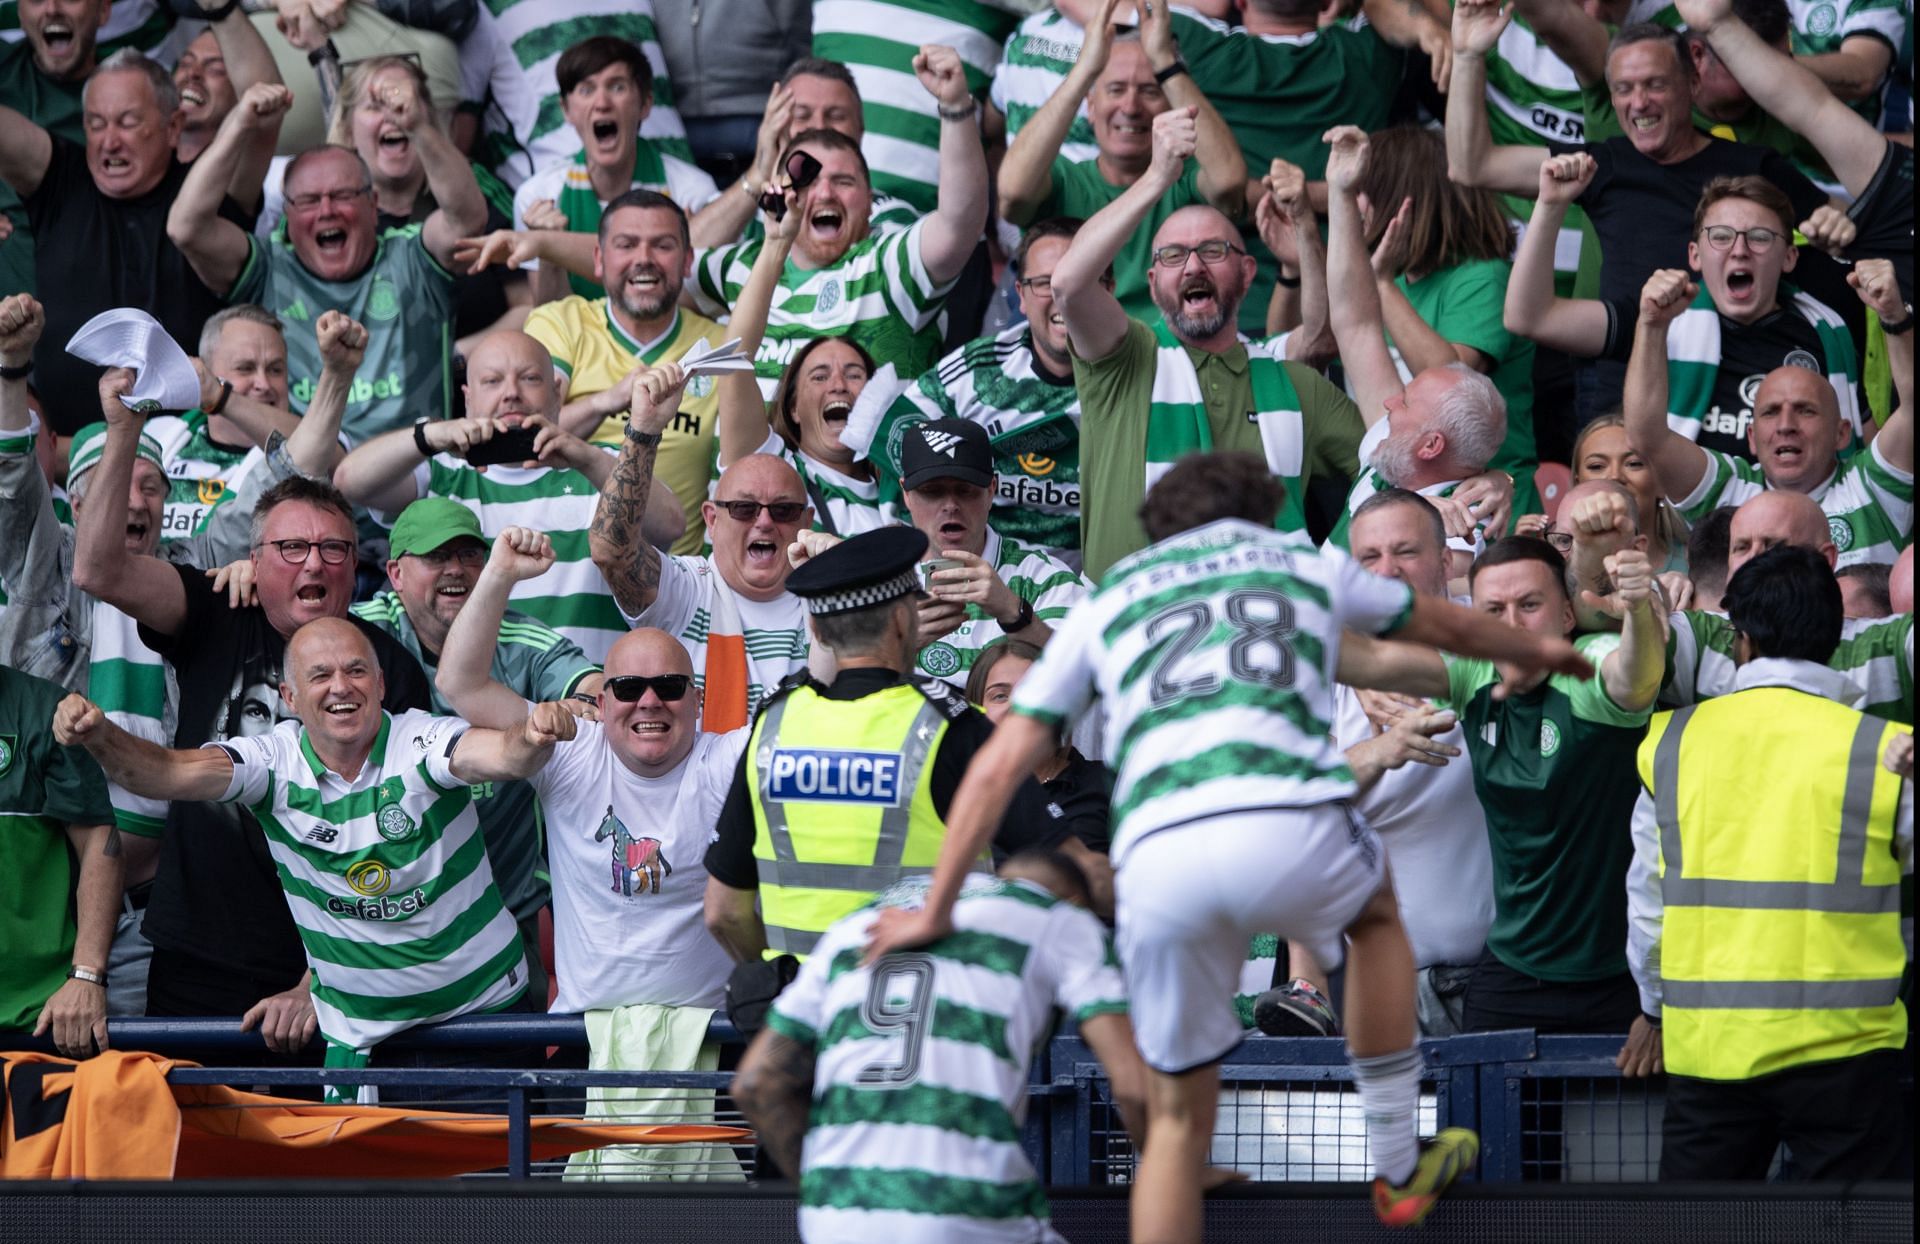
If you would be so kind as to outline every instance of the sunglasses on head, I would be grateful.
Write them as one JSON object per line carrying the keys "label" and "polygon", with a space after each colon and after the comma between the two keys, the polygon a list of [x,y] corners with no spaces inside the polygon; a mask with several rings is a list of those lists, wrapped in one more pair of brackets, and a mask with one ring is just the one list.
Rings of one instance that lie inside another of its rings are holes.
{"label": "sunglasses on head", "polygon": [[714,503],[737,521],[750,524],[756,520],[760,510],[765,509],[774,523],[790,523],[798,521],[806,510],[806,502],[786,501],[766,503],[743,499],[725,500],[716,499]]}
{"label": "sunglasses on head", "polygon": [[606,677],[602,684],[603,690],[622,703],[636,703],[650,689],[661,702],[676,702],[684,698],[692,682],[691,677],[682,673],[654,676],[629,675]]}

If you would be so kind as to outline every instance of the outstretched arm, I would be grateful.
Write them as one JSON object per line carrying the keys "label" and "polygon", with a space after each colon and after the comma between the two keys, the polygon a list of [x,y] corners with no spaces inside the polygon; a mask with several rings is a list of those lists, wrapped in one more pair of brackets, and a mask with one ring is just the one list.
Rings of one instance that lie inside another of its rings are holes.
{"label": "outstretched arm", "polygon": [[1621,619],[1621,643],[1602,660],[1600,672],[1606,695],[1621,708],[1635,712],[1653,706],[1665,672],[1665,632],[1660,615],[1662,603],[1654,583],[1654,571],[1644,551],[1629,548],[1606,558],[1605,569],[1615,591],[1605,598],[1583,593],[1589,606],[1601,609]]}
{"label": "outstretched arm", "polygon": [[250,238],[240,226],[219,216],[219,208],[240,168],[262,133],[277,134],[283,115],[292,106],[292,92],[278,83],[258,83],[248,88],[223,121],[213,141],[193,163],[167,215],[167,236],[186,258],[201,282],[222,297],[231,292],[251,253]]}
{"label": "outstretched arm", "polygon": [[75,693],[62,700],[51,723],[55,740],[64,745],[84,747],[98,762],[109,780],[129,791],[153,799],[205,802],[221,799],[233,783],[233,760],[219,747],[172,751],[138,737],[113,724],[97,705]]}
{"label": "outstretched arm", "polygon": [[1596,300],[1560,298],[1555,291],[1554,249],[1570,204],[1590,183],[1598,165],[1590,155],[1577,153],[1549,158],[1541,164],[1538,196],[1529,222],[1514,259],[1503,310],[1503,321],[1507,331],[1579,357],[1596,357],[1605,346],[1608,323],[1607,307]]}
{"label": "outstretched arm", "polygon": [[508,729],[526,718],[530,709],[527,700],[491,676],[498,635],[514,584],[543,574],[556,560],[548,536],[526,528],[508,527],[495,537],[488,561],[449,628],[435,673],[435,688],[459,716],[479,727]]}
{"label": "outstretched arm", "polygon": [[762,1029],[743,1056],[729,1091],[780,1171],[793,1181],[799,1179],[803,1140],[807,1130],[816,1061],[813,1050],[772,1029]]}
{"label": "outstretched arm", "polygon": [[1494,145],[1486,113],[1486,59],[1512,15],[1511,0],[1504,8],[1495,0],[1463,0],[1455,6],[1452,26],[1454,57],[1445,128],[1450,178],[1457,183],[1526,197],[1534,192],[1539,164],[1550,153],[1543,147]]}
{"label": "outstretched arm", "polygon": [[123,368],[110,368],[98,383],[101,409],[108,426],[102,456],[87,480],[86,501],[79,508],[73,579],[78,586],[161,634],[175,634],[185,622],[187,609],[186,592],[173,566],[152,555],[136,554],[127,548],[127,513],[124,499],[129,495],[144,417],[128,409],[119,398],[133,388],[135,373]]}
{"label": "outstretched arm", "polygon": [[1327,132],[1325,139],[1331,146],[1327,169],[1329,224],[1327,269],[1331,322],[1339,353],[1364,422],[1370,427],[1384,417],[1387,401],[1404,393],[1404,386],[1385,343],[1378,289],[1364,241],[1356,190],[1365,171],[1369,148],[1367,136],[1355,126],[1341,126]]}
{"label": "outstretched arm", "polygon": [[1907,321],[1906,329],[1885,334],[1887,357],[1897,401],[1896,408],[1874,437],[1873,448],[1889,465],[1911,476],[1914,468],[1914,338],[1910,310],[1905,304],[1896,281],[1892,261],[1884,259],[1860,260],[1846,279],[1858,292],[1862,302],[1877,313],[1883,324]]}
{"label": "outstretched arm", "polygon": [[473,784],[525,780],[545,766],[558,742],[575,738],[577,719],[562,705],[555,702],[536,703],[518,726],[503,730],[472,728],[462,734],[451,758],[450,768],[456,777]]}
{"label": "outstretched arm", "polygon": [[[1332,330],[1328,295],[1326,254],[1308,193],[1306,177],[1299,167],[1276,157],[1265,180],[1254,212],[1262,241],[1277,259],[1280,269],[1268,310],[1266,329],[1268,336],[1295,329],[1287,342],[1287,358],[1319,368],[1331,361],[1338,352]],[[1297,288],[1289,289],[1284,282],[1291,266]]]}
{"label": "outstretched arm", "polygon": [[52,140],[48,132],[24,114],[0,104],[0,178],[22,199],[32,194],[39,186],[50,164],[52,153]]}
{"label": "outstretched arm", "polygon": [[1000,216],[1020,227],[1032,223],[1053,188],[1051,169],[1082,105],[1109,60],[1114,36],[1113,17],[1119,0],[1100,0],[1095,15],[1089,20],[1077,59],[1045,103],[1036,110],[1015,136],[1001,160],[997,176]]}
{"label": "outstretched arm", "polygon": [[939,172],[936,208],[922,223],[919,243],[921,261],[932,281],[941,285],[957,277],[970,259],[986,228],[988,204],[988,172],[974,100],[969,90],[963,65],[955,49],[938,44],[923,46],[913,60],[914,70],[924,88],[936,99],[940,113]]}
{"label": "outstretched arm", "polygon": [[[676,412],[687,378],[677,364],[667,363],[646,370],[634,378],[629,426],[611,476],[602,489],[589,534],[590,555],[611,588],[618,604],[629,617],[641,616],[657,597],[662,569],[661,555],[645,538],[643,529],[660,436]],[[635,437],[646,436],[648,444]]]}
{"label": "outstretched arm", "polygon": [[439,265],[451,271],[455,270],[455,249],[459,240],[479,232],[486,224],[486,204],[470,164],[436,121],[411,76],[395,75],[374,82],[370,88],[370,101],[378,105],[384,117],[406,133],[424,168],[427,187],[437,205],[422,227],[420,241]]}
{"label": "outstretched arm", "polygon": [[1196,149],[1197,129],[1193,108],[1174,108],[1153,118],[1153,155],[1148,170],[1135,183],[1083,225],[1057,263],[1051,277],[1054,298],[1063,315],[1074,352],[1083,360],[1096,361],[1114,353],[1127,333],[1128,317],[1113,293],[1101,280],[1120,250],[1163,196],[1182,177],[1186,161]]}
{"label": "outstretched arm", "polygon": [[1578,84],[1584,88],[1604,83],[1607,53],[1611,35],[1607,27],[1575,0],[1516,0],[1517,11],[1541,42],[1571,69]]}
{"label": "outstretched arm", "polygon": [[[1180,73],[1166,80],[1162,87],[1171,108],[1191,108],[1195,115],[1196,133],[1197,187],[1207,202],[1238,223],[1247,213],[1247,171],[1242,151],[1232,132],[1189,73]],[[1140,38],[1151,69],[1157,74],[1175,64],[1180,56],[1172,31],[1169,3],[1141,5]]]}
{"label": "outstretched arm", "polygon": [[[764,241],[732,310],[728,331],[740,339],[740,350],[748,359],[756,356],[763,339],[773,300],[801,220],[793,190],[782,187],[787,209],[780,220],[766,219]],[[723,374],[717,384],[719,457],[718,466],[723,470],[739,459],[758,451],[767,439],[769,426],[767,406],[753,371]]]}
{"label": "outstretched arm", "polygon": [[1623,410],[1630,446],[1647,459],[1664,494],[1671,500],[1688,497],[1711,466],[1706,451],[1670,427],[1667,418],[1670,389],[1668,374],[1667,333],[1672,320],[1687,308],[1698,291],[1685,272],[1662,269],[1649,278],[1643,290],[1633,346],[1623,389]]}

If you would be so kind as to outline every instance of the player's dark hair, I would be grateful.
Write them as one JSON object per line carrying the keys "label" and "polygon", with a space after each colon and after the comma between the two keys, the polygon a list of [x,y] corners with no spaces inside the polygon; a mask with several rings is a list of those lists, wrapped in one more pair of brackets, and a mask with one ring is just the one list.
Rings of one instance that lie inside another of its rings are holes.
{"label": "player's dark hair", "polygon": [[1266,528],[1273,525],[1285,496],[1285,489],[1262,458],[1247,452],[1225,451],[1190,454],[1180,459],[1147,494],[1138,512],[1150,541],[1155,542],[1224,519],[1241,519]]}
{"label": "player's dark hair", "polygon": [[1548,541],[1528,536],[1508,536],[1490,544],[1471,566],[1468,577],[1470,588],[1483,570],[1496,566],[1536,560],[1551,569],[1553,582],[1566,594],[1566,560]]}
{"label": "player's dark hair", "polygon": [[1844,610],[1839,584],[1828,561],[1814,550],[1784,544],[1768,549],[1745,563],[1731,576],[1722,603],[1735,629],[1752,643],[1754,656],[1805,660],[1824,664],[1829,661],[1843,636]]}

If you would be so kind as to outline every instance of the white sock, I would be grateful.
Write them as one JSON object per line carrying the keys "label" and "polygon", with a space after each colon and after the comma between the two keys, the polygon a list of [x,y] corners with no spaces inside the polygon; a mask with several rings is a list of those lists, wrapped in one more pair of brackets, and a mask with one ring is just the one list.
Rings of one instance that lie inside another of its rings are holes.
{"label": "white sock", "polygon": [[1349,1055],[1363,1111],[1376,1173],[1396,1187],[1407,1182],[1416,1167],[1419,1150],[1416,1115],[1422,1060],[1417,1047],[1368,1059]]}

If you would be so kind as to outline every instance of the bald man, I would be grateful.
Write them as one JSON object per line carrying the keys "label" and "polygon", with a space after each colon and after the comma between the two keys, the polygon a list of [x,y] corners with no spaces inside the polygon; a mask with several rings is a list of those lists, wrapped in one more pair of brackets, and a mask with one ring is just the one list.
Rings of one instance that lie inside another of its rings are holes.
{"label": "bald man", "polygon": [[1280,358],[1272,341],[1250,345],[1239,338],[1235,320],[1256,268],[1232,222],[1214,208],[1195,205],[1176,210],[1155,229],[1147,282],[1164,327],[1133,320],[1100,278],[1162,197],[1181,177],[1198,140],[1192,108],[1175,108],[1153,118],[1151,163],[1135,182],[1082,226],[1052,272],[1054,300],[1066,324],[1082,406],[1081,447],[1084,570],[1096,583],[1115,561],[1148,545],[1138,512],[1147,488],[1183,454],[1204,450],[1237,450],[1260,454],[1287,490],[1279,523],[1284,530],[1306,529],[1306,490],[1316,477],[1354,478],[1364,425],[1357,407],[1307,365]]}
{"label": "bald man", "polygon": [[118,729],[96,706],[77,694],[62,701],[51,725],[59,742],[87,747],[114,781],[150,799],[230,802],[249,809],[264,830],[312,969],[312,1008],[332,1066],[366,1066],[377,1043],[414,1025],[455,1015],[512,1008],[527,991],[527,974],[519,931],[505,908],[484,852],[471,794],[476,785],[525,779],[546,764],[556,742],[574,735],[574,718],[557,703],[537,704],[505,730],[470,729],[467,722],[411,709],[392,715],[381,708],[385,680],[372,641],[349,620],[324,616],[300,626],[288,643],[279,694],[296,715],[267,732],[195,749],[168,750]]}
{"label": "bald man", "polygon": [[[594,705],[599,720],[584,720],[531,782],[545,808],[549,867],[553,893],[555,965],[559,988],[553,1011],[588,1012],[594,1067],[645,1070],[712,1070],[719,1052],[704,1040],[707,1021],[722,1004],[730,959],[704,927],[705,850],[749,735],[746,729],[717,733],[699,730],[701,695],[687,650],[671,634],[643,626],[613,643]],[[500,534],[466,604],[452,624],[439,668],[438,688],[456,710],[481,723],[503,722],[514,713],[488,671],[495,665],[495,640],[513,588],[547,574],[556,561],[551,541],[539,532],[513,526]],[[640,1003],[670,1008],[661,1022],[671,1038],[647,1046],[646,1056],[635,1059],[629,1042],[608,1053],[606,1009]],[[628,1178],[646,1157],[606,1150],[573,1163],[607,1175],[620,1166]],[[738,1171],[727,1151],[713,1149],[704,1160],[709,1173]],[[672,1160],[685,1168],[692,1159],[676,1149]]]}
{"label": "bald man", "polygon": [[813,522],[806,488],[793,468],[777,457],[757,454],[738,459],[719,476],[712,498],[700,507],[712,548],[711,555],[664,555],[643,539],[642,516],[656,485],[655,467],[662,434],[677,413],[688,379],[677,363],[666,362],[637,374],[632,385],[630,413],[619,458],[594,515],[589,547],[627,622],[636,627],[656,627],[679,639],[691,656],[696,680],[703,690],[702,729],[722,733],[746,725],[761,701],[808,661],[809,643],[804,604],[787,591],[788,548]]}
{"label": "bald man", "polygon": [[[552,575],[521,597],[515,607],[561,632],[597,662],[627,629],[603,577],[586,555],[585,533],[591,521],[598,492],[612,474],[613,456],[564,431],[557,422],[561,394],[547,347],[521,331],[505,330],[486,334],[468,356],[464,418],[442,421],[420,420],[412,427],[377,436],[350,452],[335,469],[335,484],[354,502],[368,507],[387,522],[420,496],[448,497],[473,510],[489,538],[512,524],[532,525],[557,537],[567,555]],[[684,522],[670,489],[661,486],[648,501],[642,535],[651,543],[666,546],[680,535]]]}
{"label": "bald man", "polygon": [[[1866,447],[1842,464],[1839,457],[1853,438],[1829,379],[1803,366],[1780,366],[1767,374],[1754,394],[1747,443],[1752,462],[1701,446],[1669,424],[1664,392],[1643,392],[1630,383],[1624,393],[1626,425],[1632,446],[1645,456],[1666,496],[1690,522],[1697,522],[1719,505],[1739,505],[1765,490],[1791,491],[1814,498],[1825,517],[1839,564],[1890,563],[1912,535],[1914,475],[1911,334],[1889,334],[1889,356],[1899,397],[1897,408]],[[1889,260],[1865,260],[1850,278],[1865,305],[1895,319],[1905,314]]]}
{"label": "bald man", "polygon": [[[1853,706],[1868,714],[1909,725],[1913,723],[1913,615],[1910,607],[1888,618],[1850,619],[1843,624],[1842,639],[1829,664],[1852,682],[1862,697]],[[1729,576],[1764,550],[1784,544],[1812,549],[1834,566],[1841,555],[1832,537],[1827,515],[1818,502],[1803,494],[1776,490],[1761,493],[1741,505],[1732,518],[1728,567]],[[1672,637],[1662,703],[1669,707],[1690,704],[1734,691],[1734,631],[1725,614],[1691,611],[1671,615]]]}

